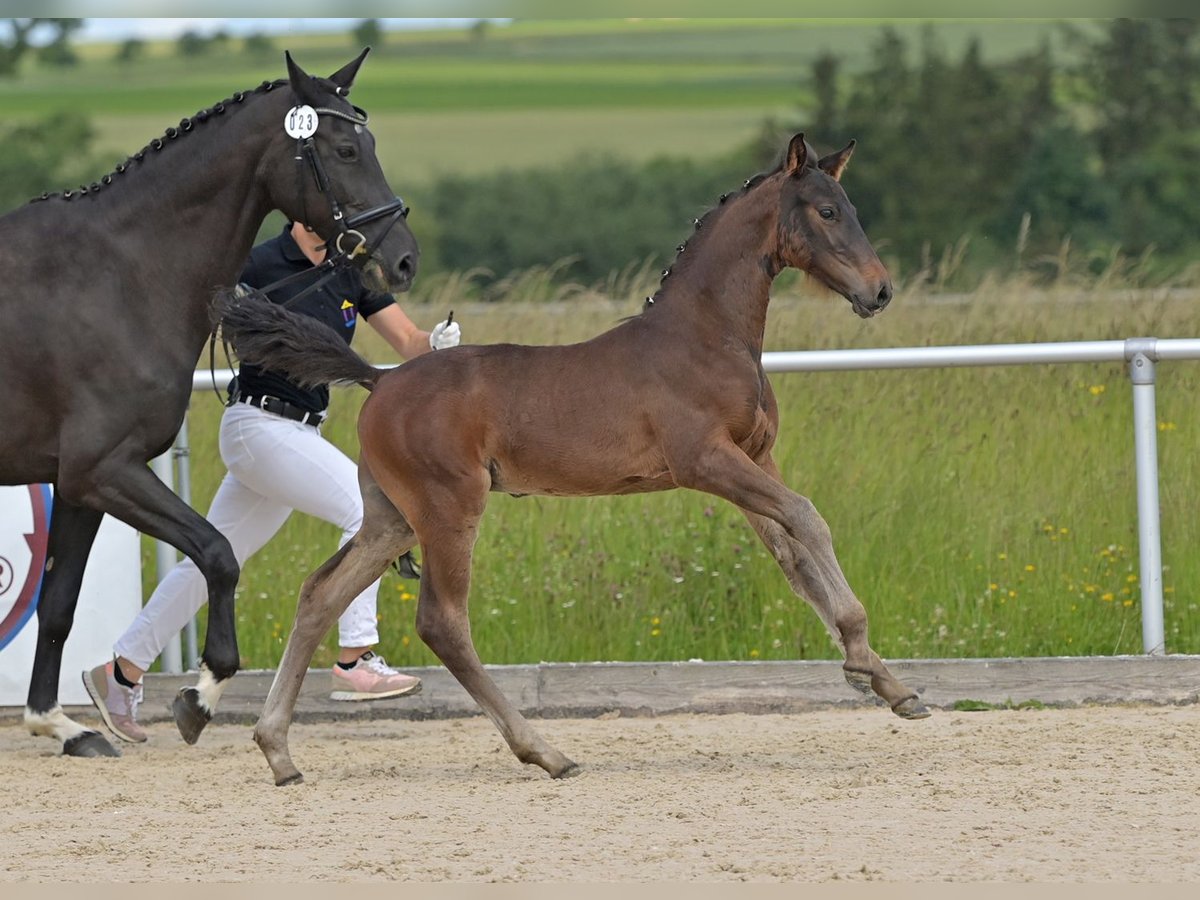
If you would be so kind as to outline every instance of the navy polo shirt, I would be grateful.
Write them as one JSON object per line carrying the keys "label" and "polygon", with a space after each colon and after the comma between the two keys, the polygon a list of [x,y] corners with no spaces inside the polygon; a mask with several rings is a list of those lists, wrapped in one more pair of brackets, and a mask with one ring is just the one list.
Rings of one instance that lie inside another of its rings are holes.
{"label": "navy polo shirt", "polygon": [[[288,307],[290,311],[310,316],[328,325],[349,344],[353,337],[358,316],[368,317],[395,302],[392,295],[368,290],[357,267],[341,268],[322,286]],[[291,236],[289,224],[280,235],[254,247],[238,281],[253,287],[262,288],[288,276],[315,268]],[[329,388],[324,385],[311,389],[302,388],[284,375],[246,363],[241,366],[237,378],[238,391],[242,395],[277,397],[311,412],[323,412],[329,404]],[[282,305],[309,287],[318,276],[314,273],[311,279],[299,278],[272,291],[268,299]]]}

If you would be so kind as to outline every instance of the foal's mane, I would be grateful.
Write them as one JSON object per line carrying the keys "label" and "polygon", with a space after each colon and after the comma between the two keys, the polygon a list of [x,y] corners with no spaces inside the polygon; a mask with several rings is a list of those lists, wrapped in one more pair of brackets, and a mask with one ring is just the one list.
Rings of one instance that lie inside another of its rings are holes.
{"label": "foal's mane", "polygon": [[[693,220],[694,232],[701,232],[706,225],[711,226],[712,220],[725,210],[728,201],[744,196],[768,178],[781,170],[783,163],[782,161],[774,169],[757,174],[746,180],[740,190],[723,194],[719,198],[717,204]],[[648,311],[656,302],[665,288],[667,280],[674,271],[686,269],[692,257],[684,255],[690,239],[678,245],[676,249],[676,255],[672,263],[662,271],[658,289],[644,301],[642,313]]]}
{"label": "foal's mane", "polygon": [[133,163],[143,161],[148,151],[158,152],[170,141],[174,141],[214,116],[224,114],[232,104],[240,104],[251,94],[262,94],[288,84],[287,78],[271,81],[266,80],[250,91],[238,91],[231,96],[180,121],[179,125],[166,128],[162,137],[153,139],[144,147],[116,166],[113,171],[89,185],[82,185],[77,189],[51,193],[47,192],[31,199],[30,203],[54,199],[71,200],[76,196],[84,196],[97,193],[104,187],[113,184],[115,176],[126,174]]}

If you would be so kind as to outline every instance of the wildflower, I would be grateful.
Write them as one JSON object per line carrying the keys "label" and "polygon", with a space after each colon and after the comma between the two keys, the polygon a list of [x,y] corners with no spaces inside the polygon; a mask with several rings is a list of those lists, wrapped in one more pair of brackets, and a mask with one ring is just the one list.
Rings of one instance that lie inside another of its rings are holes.
{"label": "wildflower", "polygon": [[1133,599],[1127,599],[1123,601],[1123,606],[1127,608],[1133,606]]}
{"label": "wildflower", "polygon": [[760,654],[758,649],[751,649],[749,652],[749,656],[752,658],[758,658]]}
{"label": "wildflower", "polygon": [[1099,396],[1105,392],[1106,386],[1103,384],[1090,385],[1088,389],[1093,396]]}
{"label": "wildflower", "polygon": [[1157,426],[1159,431],[1173,431],[1177,429],[1177,425],[1175,423],[1167,421],[1160,421]]}
{"label": "wildflower", "polygon": [[1036,571],[1036,566],[1033,564],[1026,564],[1024,568],[1025,572],[1032,572]]}
{"label": "wildflower", "polygon": [[1002,552],[998,554],[998,559],[1004,561],[1002,560],[1007,560],[1007,554],[1003,552]]}
{"label": "wildflower", "polygon": [[656,637],[661,634],[661,630],[658,628],[653,628],[650,633],[652,637]]}
{"label": "wildflower", "polygon": [[1115,595],[1111,592],[1106,592],[1102,594],[1100,599],[1105,602],[1111,602],[1115,599]]}

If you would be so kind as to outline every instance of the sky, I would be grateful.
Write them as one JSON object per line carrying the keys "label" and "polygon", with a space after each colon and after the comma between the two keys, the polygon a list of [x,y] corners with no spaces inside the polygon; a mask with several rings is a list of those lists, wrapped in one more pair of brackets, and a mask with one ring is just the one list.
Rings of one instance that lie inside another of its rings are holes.
{"label": "sky", "polygon": [[[86,18],[84,28],[74,36],[76,40],[117,41],[133,37],[147,39],[176,37],[189,30],[206,35],[222,29],[234,36],[242,36],[255,32],[276,33],[310,31],[338,32],[347,31],[360,19],[354,18]],[[380,22],[386,30],[409,28],[461,27],[474,19],[421,19],[381,18]]]}

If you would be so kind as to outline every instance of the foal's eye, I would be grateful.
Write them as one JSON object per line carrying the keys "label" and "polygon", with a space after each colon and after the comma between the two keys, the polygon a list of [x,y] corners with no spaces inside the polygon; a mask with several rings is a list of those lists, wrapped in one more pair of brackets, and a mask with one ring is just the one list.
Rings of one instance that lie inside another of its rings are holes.
{"label": "foal's eye", "polygon": [[831,207],[826,206],[819,209],[819,214],[823,219],[830,220],[835,217],[835,210]]}
{"label": "foal's eye", "polygon": [[348,145],[338,146],[336,152],[340,159],[347,160],[354,160],[358,155],[355,147]]}

